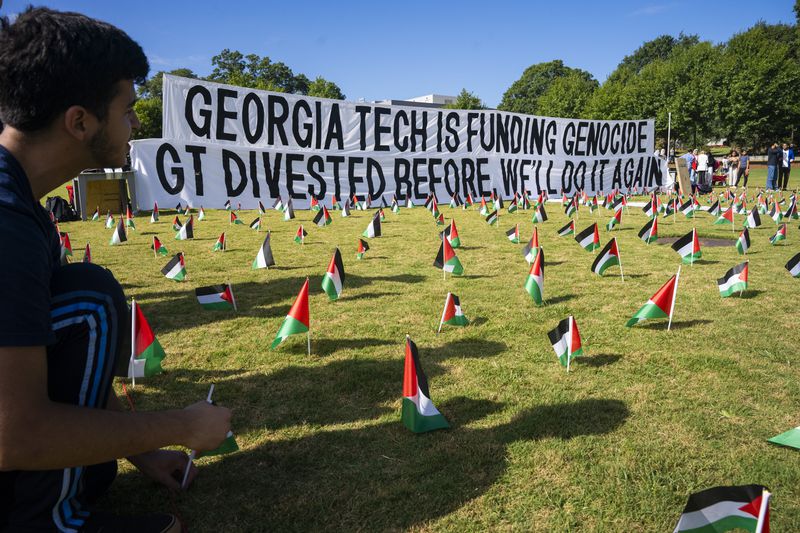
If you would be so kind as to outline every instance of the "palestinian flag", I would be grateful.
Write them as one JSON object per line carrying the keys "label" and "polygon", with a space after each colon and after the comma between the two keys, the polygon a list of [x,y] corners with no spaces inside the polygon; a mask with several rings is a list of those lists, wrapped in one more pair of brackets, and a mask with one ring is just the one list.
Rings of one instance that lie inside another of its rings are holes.
{"label": "palestinian flag", "polygon": [[773,245],[777,244],[777,243],[786,239],[787,227],[786,223],[782,223],[778,228],[776,232],[770,239],[770,243]]}
{"label": "palestinian flag", "polygon": [[399,212],[399,206],[397,201],[395,197],[393,197],[391,204],[391,210],[394,214],[398,214]]}
{"label": "palestinian flag", "polygon": [[291,335],[305,333],[309,332],[310,319],[308,293],[310,280],[306,279],[295,301],[290,309],[275,338],[271,345],[273,349],[283,342],[287,338]]}
{"label": "palestinian flag", "polygon": [[[440,213],[438,217],[437,219],[436,217],[436,225],[438,226],[442,226],[445,224],[443,214]],[[384,217],[382,216],[380,216],[382,222],[384,219]]]}
{"label": "palestinian flag", "polygon": [[451,208],[456,208],[462,205],[462,203],[460,199],[457,194],[453,194],[450,201],[449,206]]}
{"label": "palestinian flag", "polygon": [[244,224],[239,218],[235,211],[230,211],[229,216],[229,225],[242,225]]}
{"label": "palestinian flag", "polygon": [[757,208],[754,207],[749,214],[746,219],[744,225],[745,228],[755,228],[761,226],[761,219],[759,214]]}
{"label": "palestinian flag", "polygon": [[565,205],[565,216],[570,217],[577,212],[577,206],[575,197],[573,197],[569,203]]}
{"label": "palestinian flag", "polygon": [[515,194],[514,198],[510,203],[508,209],[508,213],[511,214],[515,212],[519,207],[519,197],[517,193],[515,191]]}
{"label": "palestinian flag", "polygon": [[182,209],[182,204],[179,202],[176,206],[175,208],[176,212],[180,212]]}
{"label": "palestinian flag", "polygon": [[90,246],[88,242],[87,242],[84,255],[82,262],[87,263],[92,263],[92,258]]}
{"label": "palestinian flag", "polygon": [[114,219],[109,210],[107,214],[105,225],[106,229],[110,229],[114,227],[115,223]]}
{"label": "palestinian flag", "polygon": [[592,213],[598,209],[598,202],[596,194],[588,203],[589,209],[591,214]]}
{"label": "palestinian flag", "polygon": [[294,242],[298,244],[304,244],[304,240],[308,233],[304,230],[303,225],[300,225],[297,232],[295,237],[294,238]]}
{"label": "palestinian flag", "polygon": [[532,263],[539,251],[539,247],[538,228],[534,226],[534,231],[530,240],[522,250],[522,254],[528,264]]}
{"label": "palestinian flag", "polygon": [[154,249],[154,256],[165,256],[169,255],[167,248],[163,245],[157,236],[153,236],[152,239],[151,249]]}
{"label": "palestinian flag", "polygon": [[438,218],[440,216],[440,212],[438,209],[438,205],[436,200],[433,196],[429,205],[429,208],[434,218]]}
{"label": "palestinian flag", "polygon": [[748,278],[749,262],[746,261],[732,268],[721,278],[717,280],[719,290],[722,297],[728,297],[737,292],[741,293],[748,288]]}
{"label": "palestinian flag", "polygon": [[622,212],[621,210],[617,210],[614,215],[609,221],[606,226],[607,230],[611,230],[616,226],[621,224],[621,220]]}
{"label": "palestinian flag", "polygon": [[783,215],[780,209],[777,204],[778,203],[773,202],[771,208],[769,212],[769,216],[773,219],[776,224],[778,224],[783,220]]}
{"label": "palestinian flag", "polygon": [[744,228],[740,234],[736,242],[736,248],[739,254],[742,255],[746,254],[748,249],[750,248],[750,239],[749,232],[748,228]]}
{"label": "palestinian flag", "polygon": [[640,238],[648,244],[654,242],[658,237],[657,233],[658,229],[657,217],[647,222],[643,227],[638,234]]}
{"label": "palestinian flag", "polygon": [[188,240],[194,238],[193,231],[193,217],[191,214],[189,219],[185,225],[179,229],[175,236],[175,240]]}
{"label": "palestinian flag", "polygon": [[439,326],[439,332],[444,324],[455,326],[466,326],[470,323],[463,313],[458,296],[448,292]]}
{"label": "palestinian flag", "polygon": [[[362,210],[367,210],[371,208],[371,203],[372,201],[371,194],[368,194],[365,201],[362,204]],[[435,200],[435,195],[434,198]]]}
{"label": "palestinian flag", "polygon": [[401,417],[404,425],[411,431],[415,433],[421,433],[439,429],[449,428],[449,424],[445,418],[435,407],[430,397],[427,379],[422,369],[416,345],[406,336],[403,388],[402,413]]}
{"label": "palestinian flag", "polygon": [[491,226],[495,225],[497,224],[499,220],[498,212],[495,208],[495,210],[488,214],[485,219],[487,223]]}
{"label": "palestinian flag", "polygon": [[489,213],[488,207],[486,202],[485,197],[481,197],[480,209],[479,212],[481,216],[487,216]]}
{"label": "palestinian flag", "polygon": [[800,253],[798,253],[788,261],[785,267],[790,273],[794,278],[800,277]]}
{"label": "palestinian flag", "polygon": [[287,201],[283,208],[284,216],[282,220],[287,221],[291,220],[295,218],[295,213],[293,208],[293,204],[291,196]]}
{"label": "palestinian flag", "polygon": [[350,210],[350,201],[348,198],[345,202],[343,207],[341,216],[344,217],[349,217],[351,213]]}
{"label": "palestinian flag", "polygon": [[561,237],[572,235],[575,233],[575,224],[573,220],[572,220],[560,229],[558,231],[559,236],[563,236]]}
{"label": "palestinian flag", "polygon": [[800,449],[800,427],[797,427],[769,439],[768,442],[784,446]]}
{"label": "palestinian flag", "polygon": [[153,376],[162,372],[161,362],[165,356],[164,351],[135,300],[131,300],[131,315],[133,335],[133,342],[129,364],[128,377],[133,379]]}
{"label": "palestinian flag", "polygon": [[196,455],[196,458],[206,457],[218,455],[222,455],[235,452],[239,450],[239,447],[231,430],[227,432],[225,439],[219,447],[213,450],[201,452]]}
{"label": "palestinian flag", "polygon": [[688,200],[679,207],[679,211],[683,214],[688,218],[694,218],[695,204],[694,200],[691,198]]}
{"label": "palestinian flag", "polygon": [[657,216],[657,208],[655,200],[651,198],[647,203],[642,209],[642,210],[647,217],[653,218]]}
{"label": "palestinian flag", "polygon": [[411,196],[408,196],[406,200],[405,208],[410,209],[414,207],[413,202]]}
{"label": "palestinian flag", "polygon": [[771,494],[766,487],[759,485],[745,485],[743,486],[724,486],[711,488],[690,495],[679,521],[675,528],[674,533],[686,532],[697,533],[720,533],[736,529],[757,532],[769,533],[769,501]]}
{"label": "palestinian flag", "polygon": [[316,216],[314,217],[313,221],[317,226],[324,227],[332,223],[332,218],[329,212],[325,206],[323,206],[321,211],[318,211]]}
{"label": "palestinian flag", "polygon": [[381,224],[380,219],[377,212],[373,217],[370,223],[361,235],[367,238],[373,238],[381,236]]}
{"label": "palestinian flag", "polygon": [[368,242],[362,239],[359,239],[359,242],[356,257],[359,260],[363,259],[364,254],[369,250],[369,247]]}
{"label": "palestinian flag", "polygon": [[258,207],[259,215],[263,215],[266,214],[266,209],[263,203],[259,200],[258,205]]}
{"label": "palestinian flag", "polygon": [[223,232],[219,237],[215,244],[214,244],[212,248],[212,252],[221,251],[225,251],[226,249],[226,239],[225,232]]}
{"label": "palestinian flag", "polygon": [[666,205],[664,212],[664,218],[674,215],[678,208],[677,199],[673,197]]}
{"label": "palestinian flag", "polygon": [[336,248],[322,281],[322,288],[329,297],[330,300],[337,300],[340,296],[345,279],[345,273],[341,256],[339,249]]}
{"label": "palestinian flag", "polygon": [[768,208],[767,204],[766,199],[760,196],[759,197],[758,205],[759,212],[760,214],[764,214],[764,215],[768,214]]}
{"label": "palestinian flag", "polygon": [[320,210],[320,206],[318,200],[314,197],[312,196],[310,203],[310,210],[313,211],[318,211]]}
{"label": "palestinian flag", "polygon": [[[230,211],[232,210],[231,200],[227,199],[224,205],[224,209]],[[177,208],[178,212],[180,209],[180,203]]]}
{"label": "palestinian flag", "polygon": [[[284,208],[282,200],[280,196],[274,201],[272,208],[277,211],[283,211]],[[229,204],[225,207],[228,209],[230,208]]]}
{"label": "palestinian flag", "polygon": [[205,212],[202,205],[201,204],[198,214],[198,219],[196,220],[200,221],[205,220]]}
{"label": "palestinian flag", "polygon": [[201,287],[196,288],[195,292],[198,302],[203,308],[213,310],[236,310],[236,305],[231,286],[228,284],[220,285]]}
{"label": "palestinian flag", "polygon": [[470,207],[474,205],[474,201],[471,195],[471,193],[468,193],[465,199],[464,205],[465,209],[466,207]]}
{"label": "palestinian flag", "polygon": [[186,268],[183,253],[178,253],[173,257],[161,271],[167,278],[177,281],[183,281],[186,276]]}
{"label": "palestinian flag", "polygon": [[512,243],[517,244],[520,242],[519,235],[519,223],[514,226],[506,232],[507,237]]}
{"label": "palestinian flag", "polygon": [[500,211],[504,206],[503,200],[501,195],[498,193],[499,194],[495,194],[495,196],[493,200],[493,210],[498,211]]}
{"label": "palestinian flag", "polygon": [[598,275],[602,276],[606,269],[611,266],[620,264],[618,245],[615,236],[607,244],[595,259],[592,265],[591,270]]}
{"label": "palestinian flag", "polygon": [[543,301],[544,269],[544,253],[542,249],[538,249],[525,282],[524,287],[533,300],[537,305],[541,305]]}
{"label": "palestinian flag", "polygon": [[190,216],[191,214],[191,209],[189,205],[187,204],[186,208],[184,212],[184,216]]}
{"label": "palestinian flag", "polygon": [[611,207],[614,211],[617,211],[622,210],[625,205],[624,202],[624,198],[625,197],[622,196],[618,197],[612,202]]}
{"label": "palestinian flag", "polygon": [[535,224],[537,223],[541,223],[545,222],[548,218],[544,207],[544,203],[541,203],[536,209],[532,218],[532,222]]}
{"label": "palestinian flag", "polygon": [[732,207],[730,207],[720,215],[714,223],[715,225],[724,224],[734,224],[734,213]]}
{"label": "palestinian flag", "polygon": [[70,238],[68,232],[60,232],[60,237],[62,252],[63,255],[68,256],[72,256],[73,254]]}
{"label": "palestinian flag", "polygon": [[260,231],[261,225],[261,218],[260,216],[253,220],[249,226],[252,230]]}
{"label": "palestinian flag", "polygon": [[448,240],[444,237],[436,258],[433,264],[437,268],[441,269],[445,272],[449,272],[455,275],[463,275],[463,268],[453,249]]}
{"label": "palestinian flag", "polygon": [[575,320],[573,316],[569,316],[559,322],[555,329],[548,332],[548,337],[561,365],[568,369],[572,359],[583,355],[582,345],[579,331]]}
{"label": "palestinian flag", "polygon": [[648,319],[663,318],[671,318],[673,314],[680,270],[674,275],[649,299],[647,303],[638,310],[630,320],[626,323],[626,327],[630,327],[643,321]]}
{"label": "palestinian flag", "polygon": [[332,210],[340,210],[341,208],[341,206],[336,196],[334,195],[332,198]]}
{"label": "palestinian flag", "polygon": [[135,230],[134,217],[131,207],[130,203],[129,202],[126,208],[126,227],[131,228],[129,229]]}
{"label": "palestinian flag", "polygon": [[[708,212],[713,216],[719,216],[721,213],[721,208],[719,202],[720,201],[715,201],[710,207]],[[733,217],[731,215],[731,223]],[[716,223],[720,221],[715,222]]]}
{"label": "palestinian flag", "polygon": [[694,262],[702,257],[702,253],[697,235],[696,229],[694,229],[673,243],[671,247],[681,256],[683,263],[690,264]]}
{"label": "palestinian flag", "polygon": [[600,247],[599,240],[599,232],[596,222],[576,235],[575,239],[580,245],[583,248],[587,251],[594,251]]}
{"label": "palestinian flag", "polygon": [[121,217],[110,240],[110,245],[115,245],[127,241],[126,233],[122,218]]}
{"label": "palestinian flag", "polygon": [[97,206],[96,209],[91,218],[92,221],[98,221],[100,216],[99,213],[99,206]]}
{"label": "palestinian flag", "polygon": [[796,201],[796,198],[793,194],[790,204],[784,214],[784,218],[798,219],[800,216],[798,212]]}
{"label": "palestinian flag", "polygon": [[180,220],[178,216],[179,215],[176,215],[173,220],[172,225],[174,231],[178,232],[183,225]]}
{"label": "palestinian flag", "polygon": [[257,269],[268,268],[275,265],[275,264],[271,248],[271,232],[268,232],[257,255],[252,264],[252,269]]}
{"label": "palestinian flag", "polygon": [[446,234],[446,237],[454,249],[459,248],[461,243],[454,219],[452,219],[449,228],[445,229],[444,233]]}

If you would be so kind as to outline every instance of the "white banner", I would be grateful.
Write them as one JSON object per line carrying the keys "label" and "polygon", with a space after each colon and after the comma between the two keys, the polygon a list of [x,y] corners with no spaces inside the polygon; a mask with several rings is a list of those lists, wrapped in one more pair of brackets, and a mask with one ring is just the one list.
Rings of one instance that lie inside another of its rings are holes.
{"label": "white banner", "polygon": [[523,192],[573,195],[578,189],[592,194],[671,186],[665,163],[654,156],[654,124],[652,120],[612,121],[549,118],[494,111],[471,111],[355,103],[256,90],[164,75],[164,139],[133,141],[131,155],[137,178],[138,208],[148,209],[155,200],[166,206],[179,201],[193,206],[222,207],[228,198],[250,209],[274,199],[292,197],[296,207],[304,208],[313,196],[329,206],[333,195],[341,201],[355,194],[389,201],[395,194],[400,202],[410,195],[418,203],[433,191],[442,202],[454,195],[480,197],[495,191],[507,198]]}

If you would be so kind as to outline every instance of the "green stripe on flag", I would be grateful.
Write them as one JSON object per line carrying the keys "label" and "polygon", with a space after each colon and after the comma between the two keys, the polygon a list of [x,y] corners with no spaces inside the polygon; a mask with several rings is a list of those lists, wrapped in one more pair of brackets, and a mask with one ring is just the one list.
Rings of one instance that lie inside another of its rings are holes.
{"label": "green stripe on flag", "polygon": [[649,300],[645,305],[640,308],[632,318],[626,323],[626,327],[630,327],[647,319],[660,318],[668,318],[669,315],[654,303]]}
{"label": "green stripe on flag", "polygon": [[154,336],[152,344],[135,357],[138,359],[145,359],[144,376],[146,377],[150,377],[163,372],[161,365],[161,361],[165,358],[165,353],[158,340]]}
{"label": "green stripe on flag", "polygon": [[300,334],[308,332],[310,330],[303,323],[292,317],[287,315],[271,346],[273,349],[281,343],[289,336],[295,334]]}
{"label": "green stripe on flag", "polygon": [[450,427],[445,417],[441,414],[430,416],[424,416],[420,414],[414,402],[408,398],[404,397],[402,401],[402,421],[405,426],[413,432],[418,433],[441,429],[445,429]]}

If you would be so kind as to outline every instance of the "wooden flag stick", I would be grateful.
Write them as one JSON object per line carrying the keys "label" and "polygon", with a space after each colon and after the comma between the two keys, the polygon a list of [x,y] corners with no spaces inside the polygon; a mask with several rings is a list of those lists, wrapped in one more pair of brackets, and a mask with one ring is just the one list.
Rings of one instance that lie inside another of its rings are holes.
{"label": "wooden flag stick", "polygon": [[673,291],[673,296],[669,319],[668,327],[668,331],[670,331],[673,316],[674,312],[674,306],[676,298],[681,267],[680,265],[677,273],[675,285]]}
{"label": "wooden flag stick", "polygon": [[619,263],[621,276],[622,282],[624,282],[624,276],[622,262],[621,258],[621,254],[619,250],[619,246],[617,246],[617,250]]}
{"label": "wooden flag stick", "polygon": [[442,327],[445,314],[447,307],[447,303],[449,299],[450,294],[449,291],[446,297],[445,304],[445,305],[443,309],[442,316],[440,320],[440,323],[437,332],[437,336],[440,332]]}

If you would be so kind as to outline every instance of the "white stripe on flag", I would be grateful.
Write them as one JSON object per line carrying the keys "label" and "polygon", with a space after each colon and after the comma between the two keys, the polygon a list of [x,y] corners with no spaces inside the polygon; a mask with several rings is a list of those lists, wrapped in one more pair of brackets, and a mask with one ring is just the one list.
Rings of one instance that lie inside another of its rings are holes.
{"label": "white stripe on flag", "polygon": [[738,509],[748,503],[746,502],[721,501],[699,510],[683,514],[680,519],[675,531],[684,531],[698,528],[720,520],[728,516],[735,516],[757,520],[756,516]]}

